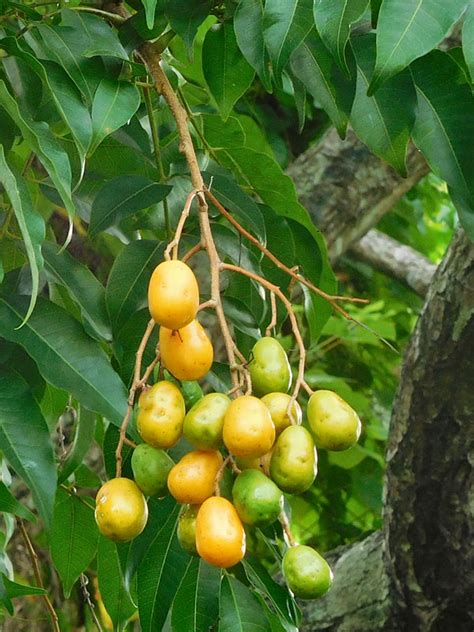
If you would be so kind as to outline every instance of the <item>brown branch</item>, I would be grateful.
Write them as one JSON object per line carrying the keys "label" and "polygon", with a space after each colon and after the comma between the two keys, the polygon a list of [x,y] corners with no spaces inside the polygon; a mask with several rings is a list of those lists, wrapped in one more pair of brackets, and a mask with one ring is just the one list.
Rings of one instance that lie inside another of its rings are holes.
{"label": "brown branch", "polygon": [[187,263],[192,257],[203,249],[203,246],[200,242],[194,246],[182,257],[182,262]]}
{"label": "brown branch", "polygon": [[81,573],[80,578],[80,583],[84,598],[89,608],[95,625],[100,632],[104,632],[102,627],[95,611],[95,606],[91,599],[90,593],[89,592],[87,586],[89,582],[89,579],[85,573]]}
{"label": "brown branch", "polygon": [[178,249],[183,228],[187,219],[189,215],[192,203],[197,193],[194,189],[188,196],[186,200],[185,204],[178,223],[174,238],[169,243],[166,248],[164,252],[164,256],[165,260],[170,260],[170,253],[172,250],[173,254],[172,255],[173,259],[177,259],[178,255]]}
{"label": "brown branch", "polygon": [[214,492],[215,496],[220,496],[220,484],[222,480],[226,466],[230,461],[232,456],[228,455],[223,461],[216,475],[214,482]]}
{"label": "brown branch", "polygon": [[291,531],[289,521],[287,515],[283,509],[279,516],[279,520],[281,524],[288,543],[290,547],[296,546],[296,541]]}
{"label": "brown branch", "polygon": [[272,335],[272,331],[275,327],[277,323],[277,310],[275,293],[274,292],[270,292],[271,307],[272,317],[271,315],[271,320],[266,330],[266,336],[270,336]]}

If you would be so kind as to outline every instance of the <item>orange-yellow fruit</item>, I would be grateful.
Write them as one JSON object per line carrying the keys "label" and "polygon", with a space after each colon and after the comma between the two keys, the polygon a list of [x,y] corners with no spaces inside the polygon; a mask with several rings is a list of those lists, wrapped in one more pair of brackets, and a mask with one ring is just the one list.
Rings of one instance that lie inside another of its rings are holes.
{"label": "orange-yellow fruit", "polygon": [[215,478],[223,462],[222,455],[217,451],[201,451],[198,450],[187,453],[172,469],[168,477],[168,489],[173,496],[179,503],[196,504],[200,504],[213,495]]}
{"label": "orange-yellow fruit", "polygon": [[268,409],[263,402],[254,396],[244,395],[233,400],[226,412],[224,420],[223,435],[224,444],[231,453],[238,457],[257,457],[262,456],[270,451],[275,439],[275,427]]}
{"label": "orange-yellow fruit", "polygon": [[173,446],[181,437],[185,412],[185,404],[182,394],[176,385],[168,381],[160,381],[142,393],[139,399],[137,418],[137,428],[144,442],[158,449],[165,449]]}
{"label": "orange-yellow fruit", "polygon": [[96,499],[95,519],[102,534],[115,541],[126,542],[138,536],[143,530],[146,524],[148,516],[148,508],[144,496],[134,481],[126,478],[114,478],[105,483],[99,490]]}
{"label": "orange-yellow fruit", "polygon": [[[287,410],[291,400],[291,396],[285,393],[277,392],[272,392],[261,398],[269,410],[275,426],[277,436],[292,423]],[[293,420],[295,424],[301,424],[302,418],[302,411],[299,403],[295,400],[292,405],[292,409]]]}
{"label": "orange-yellow fruit", "polygon": [[190,324],[178,330],[174,330],[161,326],[159,335],[161,359],[164,366],[174,377],[180,380],[196,380],[202,378],[211,368],[213,360],[213,347],[203,327],[197,320],[193,320]]}
{"label": "orange-yellow fruit", "polygon": [[179,329],[187,325],[195,318],[199,304],[199,289],[195,275],[188,265],[178,260],[163,261],[156,267],[151,277],[148,289],[148,303],[151,316],[160,325],[173,329]]}
{"label": "orange-yellow fruit", "polygon": [[199,510],[196,521],[196,545],[198,553],[205,561],[214,566],[225,568],[233,566],[243,559],[245,552],[245,530],[234,506],[226,498],[213,496],[209,498],[204,502]]}

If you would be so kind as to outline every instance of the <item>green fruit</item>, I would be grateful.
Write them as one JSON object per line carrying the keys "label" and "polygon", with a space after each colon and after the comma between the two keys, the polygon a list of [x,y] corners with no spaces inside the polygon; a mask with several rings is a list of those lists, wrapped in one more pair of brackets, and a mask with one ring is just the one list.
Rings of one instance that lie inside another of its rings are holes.
{"label": "green fruit", "polygon": [[203,392],[201,387],[197,381],[182,381],[180,386],[183,397],[184,398],[186,411],[189,411],[203,396]]}
{"label": "green fruit", "polygon": [[343,451],[353,446],[357,441],[361,432],[361,422],[356,412],[336,393],[326,390],[319,390],[312,394],[309,400],[307,410],[308,422],[317,446],[331,451]]}
{"label": "green fruit", "polygon": [[228,396],[222,393],[210,393],[198,401],[185,416],[183,428],[183,432],[187,440],[194,446],[199,449],[205,450],[218,449],[223,445],[222,436],[224,421],[224,416],[231,401]]}
{"label": "green fruit", "polygon": [[280,514],[283,507],[283,494],[273,481],[272,481],[261,472],[254,469],[248,469],[239,474],[234,483],[232,491],[233,503],[242,521],[247,524],[254,526],[265,526],[270,524],[276,520]]}
{"label": "green fruit", "polygon": [[177,536],[181,547],[191,555],[198,556],[196,545],[196,519],[198,511],[200,507],[199,505],[184,505],[180,512],[177,529]]}
{"label": "green fruit", "polygon": [[310,434],[304,427],[295,425],[285,429],[277,439],[273,452],[270,464],[270,476],[280,489],[288,493],[300,493],[305,491],[312,485],[317,473],[317,455],[313,440]]}
{"label": "green fruit", "polygon": [[269,337],[264,337],[257,341],[253,348],[252,352],[253,358],[249,365],[249,369],[252,382],[252,388],[255,395],[260,396],[273,392],[280,392],[285,393],[290,389],[292,378],[289,362],[286,354],[282,346],[276,339]]}
{"label": "green fruit", "polygon": [[145,495],[161,497],[168,493],[167,482],[168,475],[174,464],[173,460],[165,451],[154,448],[147,444],[140,444],[134,449],[131,460],[131,464],[134,478],[137,485]]}
{"label": "green fruit", "polygon": [[308,546],[302,545],[298,545],[287,550],[283,558],[282,567],[283,573],[288,586],[297,598],[304,599],[314,599],[322,596],[328,591],[332,584],[333,576],[331,569],[324,558],[316,551]]}

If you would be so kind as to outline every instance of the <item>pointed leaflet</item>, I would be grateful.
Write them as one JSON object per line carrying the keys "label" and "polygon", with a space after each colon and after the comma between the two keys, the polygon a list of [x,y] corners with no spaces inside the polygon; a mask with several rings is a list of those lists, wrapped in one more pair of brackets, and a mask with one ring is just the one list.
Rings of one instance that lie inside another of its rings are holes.
{"label": "pointed leaflet", "polygon": [[315,28],[313,28],[302,44],[293,52],[291,60],[291,68],[296,77],[301,80],[308,92],[315,98],[317,102],[327,113],[335,125],[341,137],[344,138],[355,91],[355,82],[348,79],[340,69],[324,45]]}
{"label": "pointed leaflet", "polygon": [[462,45],[464,57],[470,73],[471,81],[474,82],[474,2],[471,1],[471,4],[465,16],[462,34]]}
{"label": "pointed leaflet", "polygon": [[357,66],[357,82],[356,93],[351,114],[351,124],[355,132],[373,153],[384,159],[402,174],[406,176],[406,166],[405,161],[408,142],[415,119],[416,93],[409,72],[405,71],[389,80],[371,97],[367,97],[367,90],[375,63],[375,36],[371,34],[352,39],[352,46],[355,54]]}
{"label": "pointed leaflet", "polygon": [[374,73],[368,92],[373,93],[380,85],[390,77],[401,71],[413,61],[431,50],[441,42],[455,22],[459,19],[469,0],[384,0],[380,9],[377,26],[377,59]]}
{"label": "pointed leaflet", "polygon": [[[466,230],[470,229],[470,236],[474,239],[472,216],[474,212],[474,171],[472,167],[472,147],[474,147],[474,97],[462,71],[449,55],[440,51],[434,51],[411,65],[411,70],[417,93],[417,116],[412,136],[415,143],[422,152],[434,173],[445,180],[454,193],[454,200],[458,205]],[[438,86],[444,86],[441,92]]]}
{"label": "pointed leaflet", "polygon": [[61,488],[57,489],[51,536],[51,552],[54,564],[60,576],[66,598],[68,598],[75,583],[81,573],[86,570],[96,553],[99,534],[95,520],[93,507],[86,505],[87,501],[71,494]]}
{"label": "pointed leaflet", "polygon": [[265,612],[258,600],[247,587],[231,575],[226,573],[223,578],[221,584],[219,614],[220,615],[218,632],[271,632],[271,626],[266,617]]}
{"label": "pointed leaflet", "polygon": [[147,28],[151,30],[153,28],[155,20],[155,11],[157,0],[141,0],[144,7],[146,16],[146,20]]}
{"label": "pointed leaflet", "polygon": [[183,39],[188,51],[192,52],[192,45],[198,28],[211,11],[213,4],[212,0],[193,0],[193,3],[188,0],[165,0],[165,14],[169,20],[172,29]]}
{"label": "pointed leaflet", "polygon": [[80,324],[62,308],[43,298],[39,298],[33,314],[21,329],[16,328],[21,324],[29,300],[25,297],[0,296],[0,335],[8,340],[20,344],[35,361],[43,378],[52,384],[69,392],[89,409],[101,414],[115,424],[120,425],[127,406],[127,397],[124,385],[111,366],[108,357],[98,344],[87,336]]}
{"label": "pointed leaflet", "polygon": [[35,505],[48,528],[52,518],[54,498],[56,487],[56,472],[53,451],[46,423],[28,385],[18,373],[2,371],[0,375],[0,449],[9,463],[23,480],[31,491]]}
{"label": "pointed leaflet", "polygon": [[0,512],[6,513],[10,513],[30,521],[35,522],[37,517],[25,506],[20,503],[12,494],[4,482],[0,481]]}
{"label": "pointed leaflet", "polygon": [[44,122],[34,121],[26,111],[22,111],[8,91],[5,83],[0,80],[0,103],[20,129],[25,139],[41,161],[52,180],[69,214],[74,215],[74,206],[71,196],[71,170],[68,157],[53,135],[48,125]]}
{"label": "pointed leaflet", "polygon": [[315,0],[314,5],[314,18],[316,27],[324,43],[336,60],[340,68],[349,74],[349,68],[347,64],[345,51],[350,32],[351,25],[361,17],[368,5],[368,0]]}
{"label": "pointed leaflet", "polygon": [[103,78],[100,83],[94,96],[92,107],[92,115],[93,137],[89,153],[92,154],[102,141],[106,137],[127,123],[139,107],[140,103],[140,96],[137,87],[127,82]]}
{"label": "pointed leaflet", "polygon": [[204,76],[210,92],[216,103],[223,120],[227,119],[234,105],[247,90],[252,83],[255,73],[253,69],[243,56],[238,46],[235,33],[232,24],[225,22],[217,30],[211,29],[207,33],[202,48],[203,68]]}
{"label": "pointed leaflet", "polygon": [[45,227],[43,218],[33,211],[30,194],[23,179],[10,170],[5,158],[3,147],[0,144],[0,182],[3,186],[10,200],[23,240],[30,266],[32,281],[32,289],[30,302],[25,317],[25,321],[29,318],[34,308],[39,289],[39,271],[43,266],[43,258],[41,254],[41,245],[45,236]]}
{"label": "pointed leaflet", "polygon": [[242,0],[238,5],[234,17],[234,29],[239,47],[249,64],[254,68],[267,91],[271,92],[271,80],[269,62],[269,55],[264,43],[263,32],[263,13],[264,9],[262,0]]}
{"label": "pointed leaflet", "polygon": [[100,535],[99,540],[97,562],[98,580],[100,593],[106,609],[114,624],[114,630],[120,631],[124,629],[126,623],[136,610],[128,592],[125,587],[117,549],[119,545]]}
{"label": "pointed leaflet", "polygon": [[44,595],[46,591],[42,588],[18,583],[12,581],[2,572],[0,572],[0,600],[12,616],[14,613],[13,605],[10,600],[19,597],[33,595]]}

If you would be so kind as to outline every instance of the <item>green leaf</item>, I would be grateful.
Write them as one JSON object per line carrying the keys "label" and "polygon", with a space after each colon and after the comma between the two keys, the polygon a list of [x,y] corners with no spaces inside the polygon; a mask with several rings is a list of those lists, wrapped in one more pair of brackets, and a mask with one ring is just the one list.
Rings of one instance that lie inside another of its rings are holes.
{"label": "green leaf", "polygon": [[147,177],[130,175],[131,176],[120,176],[109,181],[98,192],[92,204],[89,230],[91,237],[117,223],[124,218],[161,201],[168,195],[172,187],[157,183]]}
{"label": "green leaf", "polygon": [[0,480],[0,512],[10,513],[30,521],[36,522],[36,518],[34,514],[14,497],[6,485]]}
{"label": "green leaf", "polygon": [[455,22],[459,19],[467,4],[467,0],[451,0],[444,2],[437,0],[384,0],[380,9],[377,26],[377,58],[374,73],[369,88],[369,94],[373,94],[384,81],[401,71],[413,61],[433,49],[441,42]]}
{"label": "green leaf", "polygon": [[65,287],[73,300],[79,305],[82,315],[96,333],[105,340],[111,340],[111,332],[105,305],[105,290],[102,285],[87,267],[80,263],[67,252],[63,251],[55,244],[51,242],[44,242],[43,247],[43,252],[46,270],[56,282]]}
{"label": "green leaf", "polygon": [[10,580],[4,573],[0,573],[0,599],[11,615],[15,614],[14,613],[13,605],[11,603],[11,599],[19,597],[34,595],[44,595],[46,591],[42,588],[34,586],[20,584]]}
{"label": "green leaf", "polygon": [[223,119],[227,119],[234,105],[250,86],[253,80],[255,73],[253,69],[243,56],[238,46],[235,33],[232,24],[226,22],[216,29],[210,29],[207,33],[202,48],[203,68],[204,76],[210,92],[216,102],[218,108]]}
{"label": "green leaf", "polygon": [[143,632],[153,632],[161,629],[165,622],[177,589],[186,571],[189,561],[189,555],[182,550],[177,538],[176,531],[180,506],[176,505],[168,517],[162,528],[158,531],[138,569],[137,582],[137,589],[141,628]]}
{"label": "green leaf", "polygon": [[213,5],[212,0],[195,0],[191,3],[187,0],[166,0],[165,5],[165,14],[168,18],[172,29],[181,36],[186,46],[191,53],[192,45],[198,29],[200,25],[208,15]]}
{"label": "green leaf", "polygon": [[371,97],[367,97],[367,90],[375,63],[375,35],[371,34],[352,39],[352,46],[355,54],[357,65],[357,87],[351,115],[351,124],[355,132],[373,153],[384,159],[404,176],[406,176],[406,155],[409,138],[415,119],[416,95],[409,72],[405,71],[389,80]]}
{"label": "green leaf", "polygon": [[411,70],[417,93],[418,110],[413,133],[413,140],[426,158],[433,172],[446,181],[454,194],[454,200],[458,205],[465,229],[470,231],[470,236],[474,237],[472,216],[474,212],[474,172],[472,168],[472,148],[474,144],[474,118],[471,114],[474,110],[474,97],[462,71],[450,56],[440,51],[434,51],[411,65]]}
{"label": "green leaf", "polygon": [[304,41],[293,53],[291,59],[291,67],[293,72],[317,102],[327,113],[335,125],[342,139],[345,135],[355,91],[355,85],[353,81],[348,80],[326,48],[314,27]]}
{"label": "green leaf", "polygon": [[58,488],[56,498],[50,543],[52,559],[61,579],[66,599],[70,596],[71,591],[80,574],[85,571],[96,554],[99,534],[95,521],[93,507],[86,505],[87,501],[67,492],[63,488]]}
{"label": "green leaf", "polygon": [[314,5],[314,18],[316,27],[324,43],[336,60],[340,68],[348,74],[350,73],[346,58],[346,47],[350,33],[351,25],[359,19],[367,8],[368,0],[315,0]]}
{"label": "green leaf", "polygon": [[81,465],[84,458],[89,450],[93,440],[96,426],[96,415],[81,406],[77,412],[76,430],[72,445],[64,462],[58,478],[59,483],[63,482]]}
{"label": "green leaf", "polygon": [[465,60],[468,67],[471,79],[474,83],[474,3],[471,3],[465,16],[462,33],[462,48]]}
{"label": "green leaf", "polygon": [[[133,378],[133,374],[136,357],[136,352],[138,348],[144,332],[150,319],[150,314],[148,308],[144,308],[133,314],[118,331],[114,337],[113,346],[114,354],[120,366],[119,373],[126,385],[130,385]],[[143,355],[143,366],[147,366],[151,363],[155,356],[155,351],[158,340],[158,327],[151,335]]]}
{"label": "green leaf", "polygon": [[[29,386],[19,374],[13,372],[9,373],[3,370],[0,374],[0,449],[16,472],[24,481],[31,491],[35,505],[43,519],[48,529],[50,525],[53,511],[54,496],[56,488],[56,472],[53,451],[47,426],[38,406],[34,399]],[[4,318],[0,318],[0,322],[4,322]]]}
{"label": "green leaf", "polygon": [[140,104],[140,95],[136,86],[126,82],[103,78],[100,83],[94,96],[92,106],[92,119],[93,135],[89,154],[92,154],[95,150],[106,137],[127,123],[136,112]]}
{"label": "green leaf", "polygon": [[38,122],[33,120],[27,112],[21,110],[18,104],[8,91],[5,83],[0,80],[0,103],[20,129],[25,139],[29,144],[31,149],[38,157],[51,178],[69,214],[74,215],[74,206],[71,196],[71,170],[68,157],[53,135],[48,125],[42,121]]}
{"label": "green leaf", "polygon": [[114,624],[114,630],[120,631],[124,629],[125,625],[128,620],[135,612],[135,607],[125,587],[121,568],[117,549],[118,545],[103,536],[99,536],[99,541],[97,561],[99,590],[106,609]]}
{"label": "green leaf", "polygon": [[31,296],[28,309],[25,317],[25,321],[30,317],[35,305],[39,289],[39,272],[43,265],[43,258],[41,252],[41,245],[45,236],[45,226],[43,218],[34,212],[30,195],[23,178],[11,170],[8,166],[2,145],[0,147],[0,182],[3,186],[10,200],[19,227],[23,238],[23,243],[29,260],[32,282]]}
{"label": "green leaf", "polygon": [[267,91],[271,93],[271,80],[269,59],[269,55],[264,42],[263,33],[263,21],[264,9],[262,0],[242,0],[238,5],[234,17],[234,28],[238,45],[248,63],[254,68]]}
{"label": "green leaf", "polygon": [[192,558],[174,599],[172,613],[172,628],[174,632],[192,632],[211,629],[217,620],[219,607],[219,591],[221,575],[220,570],[197,558]]}
{"label": "green leaf", "polygon": [[289,61],[293,51],[297,49],[307,36],[313,24],[312,0],[296,0],[292,3],[285,0],[266,0],[263,22],[265,43],[269,52],[273,73],[277,81],[281,80],[282,73]]}
{"label": "green leaf", "polygon": [[142,0],[142,3],[145,9],[147,29],[152,29],[154,25],[155,19],[155,11],[157,0]]}
{"label": "green leaf", "polygon": [[162,261],[164,249],[164,243],[145,240],[138,240],[127,245],[115,260],[110,273],[106,289],[106,303],[114,331],[118,331],[133,313],[146,305],[147,287],[154,268]]}
{"label": "green leaf", "polygon": [[62,308],[43,298],[38,299],[36,308],[29,320],[20,330],[16,329],[23,319],[26,310],[27,300],[24,296],[15,298],[2,296],[0,300],[0,334],[6,339],[21,345],[35,361],[41,374],[46,381],[69,392],[90,410],[100,413],[115,424],[120,425],[127,406],[127,397],[125,387],[111,366],[108,357],[98,344],[86,335],[80,324]]}
{"label": "green leaf", "polygon": [[220,616],[218,632],[271,632],[271,627],[266,617],[263,609],[258,600],[246,586],[232,576],[226,573],[223,578],[221,583],[219,612]]}

